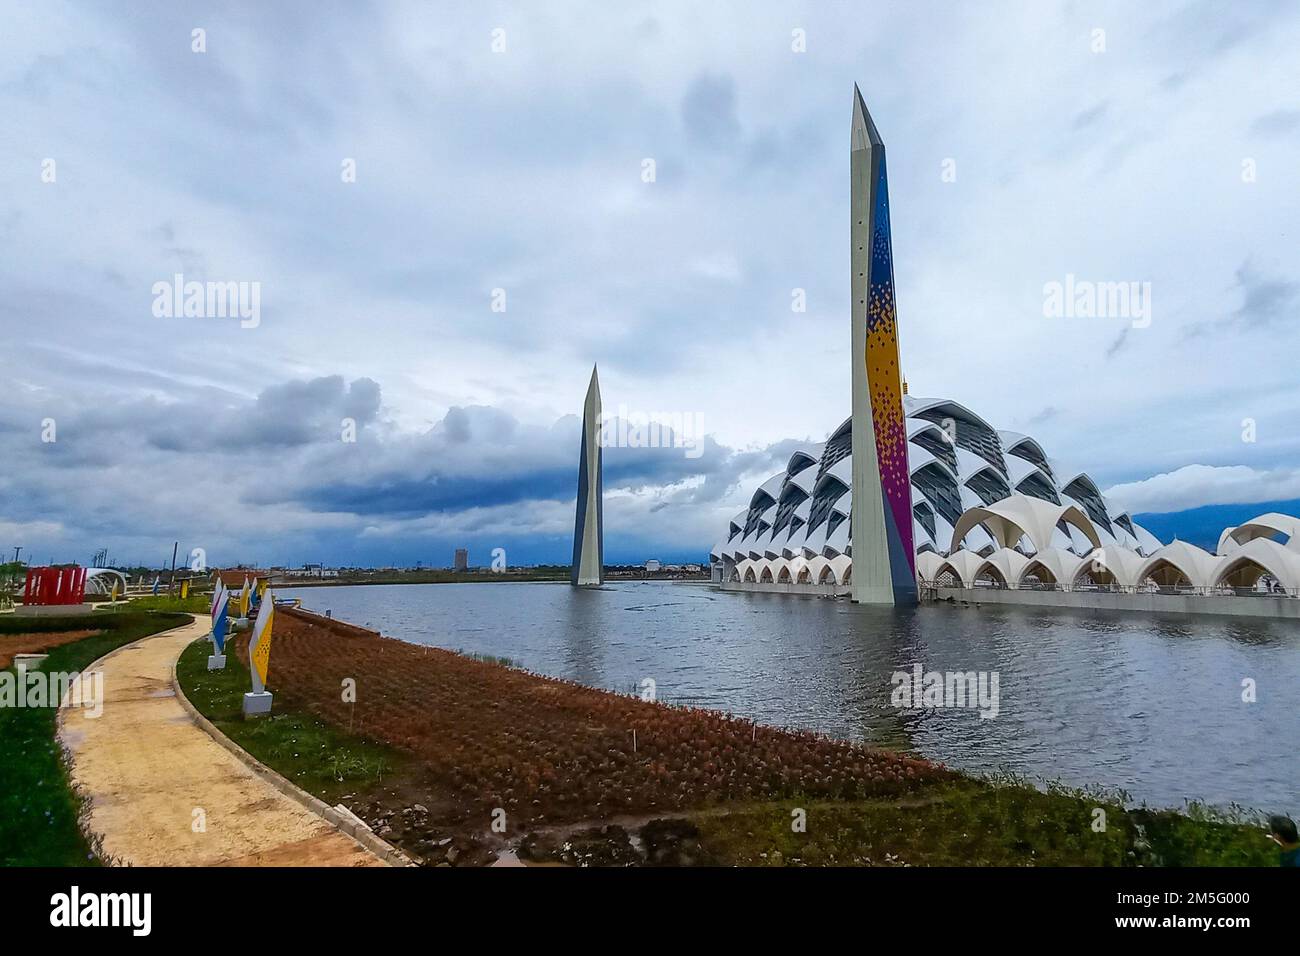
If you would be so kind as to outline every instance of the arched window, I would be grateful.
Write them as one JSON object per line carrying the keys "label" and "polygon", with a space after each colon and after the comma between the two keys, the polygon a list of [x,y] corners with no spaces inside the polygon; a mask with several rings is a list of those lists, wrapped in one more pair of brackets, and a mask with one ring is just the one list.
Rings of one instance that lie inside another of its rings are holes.
{"label": "arched window", "polygon": [[1152,565],[1147,576],[1147,580],[1153,583],[1158,590],[1173,592],[1191,589],[1193,585],[1191,579],[1176,565],[1162,558]]}
{"label": "arched window", "polygon": [[1022,574],[1020,586],[1022,589],[1055,590],[1058,584],[1055,574],[1045,565],[1040,561],[1031,561],[1025,568]]}

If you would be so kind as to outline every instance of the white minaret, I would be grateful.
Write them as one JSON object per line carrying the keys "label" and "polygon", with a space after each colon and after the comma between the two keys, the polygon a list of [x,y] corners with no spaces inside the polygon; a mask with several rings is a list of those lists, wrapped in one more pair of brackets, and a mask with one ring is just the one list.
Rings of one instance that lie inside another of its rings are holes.
{"label": "white minaret", "polygon": [[574,586],[600,586],[603,582],[603,565],[602,450],[600,440],[601,400],[597,370],[594,365],[584,407],[580,454],[571,582]]}

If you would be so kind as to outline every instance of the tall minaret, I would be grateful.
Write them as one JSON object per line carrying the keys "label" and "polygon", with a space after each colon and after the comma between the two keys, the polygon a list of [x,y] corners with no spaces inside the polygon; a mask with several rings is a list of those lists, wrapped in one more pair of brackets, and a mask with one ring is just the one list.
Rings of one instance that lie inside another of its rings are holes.
{"label": "tall minaret", "polygon": [[855,84],[851,135],[852,445],[853,456],[851,526],[852,569],[851,596],[854,602],[882,604],[908,604],[917,602],[910,480],[894,295],[885,148]]}
{"label": "tall minaret", "polygon": [[576,586],[599,585],[603,584],[603,568],[602,451],[600,437],[601,402],[597,370],[594,366],[584,406],[580,455],[571,583]]}

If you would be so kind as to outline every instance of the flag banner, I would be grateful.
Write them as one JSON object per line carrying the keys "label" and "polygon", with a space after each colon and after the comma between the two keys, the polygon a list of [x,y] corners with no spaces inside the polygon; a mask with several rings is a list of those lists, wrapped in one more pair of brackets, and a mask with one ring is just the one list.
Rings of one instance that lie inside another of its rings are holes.
{"label": "flag banner", "polygon": [[251,599],[250,592],[250,583],[247,577],[245,577],[242,589],[240,595],[239,609],[241,618],[247,618],[249,612]]}
{"label": "flag banner", "polygon": [[224,654],[224,646],[227,628],[227,614],[229,598],[229,592],[223,589],[219,600],[213,620],[211,635],[217,654]]}
{"label": "flag banner", "polygon": [[249,658],[253,689],[255,693],[264,693],[269,666],[269,659],[272,637],[272,628],[274,609],[274,595],[265,595],[260,607],[249,646]]}
{"label": "flag banner", "polygon": [[215,620],[217,610],[217,606],[220,600],[224,588],[224,584],[219,575],[214,589],[210,611],[210,617]]}
{"label": "flag banner", "polygon": [[160,575],[156,576],[152,586],[152,594],[156,596],[159,592],[160,580]]}
{"label": "flag banner", "polygon": [[180,596],[182,600],[187,599],[188,597],[190,585],[190,581],[187,579],[181,582]]}

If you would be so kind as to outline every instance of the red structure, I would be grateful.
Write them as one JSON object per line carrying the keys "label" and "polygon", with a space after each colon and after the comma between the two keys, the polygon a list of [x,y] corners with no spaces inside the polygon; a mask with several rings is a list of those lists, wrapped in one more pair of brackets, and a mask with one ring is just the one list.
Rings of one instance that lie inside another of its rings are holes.
{"label": "red structure", "polygon": [[28,568],[23,603],[28,606],[47,606],[78,605],[83,603],[86,577],[86,569],[78,566],[69,567],[50,567]]}

